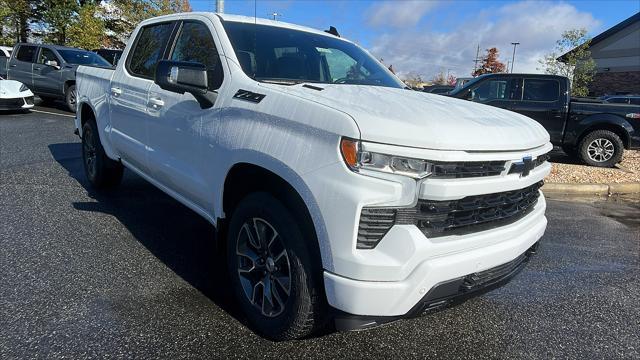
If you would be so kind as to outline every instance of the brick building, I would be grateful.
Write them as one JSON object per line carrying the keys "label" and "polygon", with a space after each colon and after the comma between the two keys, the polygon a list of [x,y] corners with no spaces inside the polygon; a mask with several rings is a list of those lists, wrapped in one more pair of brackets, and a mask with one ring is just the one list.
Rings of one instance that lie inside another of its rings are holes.
{"label": "brick building", "polygon": [[[590,95],[597,96],[608,94],[640,94],[640,12],[639,12],[593,38],[590,44],[589,49],[597,67],[597,72],[593,81],[589,86]],[[559,57],[560,62],[564,57]]]}

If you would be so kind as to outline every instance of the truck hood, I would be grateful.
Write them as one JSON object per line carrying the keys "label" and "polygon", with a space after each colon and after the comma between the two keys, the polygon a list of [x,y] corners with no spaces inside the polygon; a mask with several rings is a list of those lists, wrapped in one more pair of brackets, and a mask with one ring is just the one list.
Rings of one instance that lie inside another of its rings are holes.
{"label": "truck hood", "polygon": [[362,140],[383,143],[439,150],[494,151],[524,150],[538,147],[548,142],[550,138],[546,130],[534,120],[519,114],[498,108],[440,95],[408,90],[384,87],[351,85],[336,85],[318,84],[320,91],[301,85],[287,86],[267,84],[261,85],[278,87],[280,91],[334,108],[350,115],[356,122],[361,132]]}

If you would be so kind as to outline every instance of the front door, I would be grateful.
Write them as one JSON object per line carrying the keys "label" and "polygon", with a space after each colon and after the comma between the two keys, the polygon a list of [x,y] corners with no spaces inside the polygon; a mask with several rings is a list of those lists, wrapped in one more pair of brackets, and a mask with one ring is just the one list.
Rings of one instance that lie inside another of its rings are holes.
{"label": "front door", "polygon": [[[148,125],[149,143],[149,163],[162,164],[153,168],[153,177],[167,187],[179,193],[190,201],[204,207],[201,199],[207,199],[207,184],[204,178],[203,167],[207,163],[202,154],[203,144],[200,133],[204,119],[214,122],[219,110],[216,106],[208,109],[202,109],[191,93],[179,94],[167,91],[154,84],[149,91]],[[191,20],[181,24],[169,59],[177,61],[197,62],[207,66],[209,91],[216,91],[221,86],[223,70],[211,30],[204,22]]]}
{"label": "front door", "polygon": [[[41,93],[45,93],[59,96],[63,93],[62,89],[61,74],[60,67],[62,63],[61,61],[51,49],[41,47],[36,62],[33,66],[33,90]],[[49,61],[55,61],[58,66],[47,65],[45,64]]]}
{"label": "front door", "polygon": [[146,121],[148,114],[148,106],[149,90],[152,84],[156,66],[158,62],[162,57],[175,23],[171,22],[153,24],[145,27],[138,32],[136,40],[125,61],[117,69],[111,82],[110,95],[111,102],[110,111],[110,116],[112,127],[111,136],[113,144],[122,159],[132,166],[145,173],[149,173],[147,158],[147,144],[148,138]]}

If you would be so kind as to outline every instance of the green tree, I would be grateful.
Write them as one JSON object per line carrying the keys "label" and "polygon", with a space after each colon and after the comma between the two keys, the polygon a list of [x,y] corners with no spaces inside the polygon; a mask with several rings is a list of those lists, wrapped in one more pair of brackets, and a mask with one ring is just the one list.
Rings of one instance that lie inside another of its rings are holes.
{"label": "green tree", "polygon": [[554,51],[546,55],[538,61],[540,66],[537,70],[542,70],[549,74],[566,76],[571,80],[572,88],[572,95],[577,96],[587,96],[589,92],[588,87],[592,80],[596,72],[596,64],[592,57],[589,48],[591,40],[587,35],[587,30],[583,28],[564,31],[560,39],[556,41],[556,45]]}
{"label": "green tree", "polygon": [[189,0],[111,0],[106,2],[104,14],[105,24],[107,31],[107,39],[108,45],[112,47],[123,48],[128,38],[139,22],[152,17],[179,12],[187,12],[191,11]]}
{"label": "green tree", "polygon": [[44,30],[44,38],[45,42],[63,45],[67,44],[68,29],[72,24],[79,8],[78,0],[44,0],[38,7],[38,11],[41,15],[42,19],[41,20]]}
{"label": "green tree", "polygon": [[3,30],[0,30],[0,42],[6,45],[12,45],[16,42],[27,42],[31,31],[30,24],[36,20],[36,0],[0,0],[0,26]]}
{"label": "green tree", "polygon": [[81,6],[76,19],[68,28],[68,40],[67,45],[90,50],[98,48],[102,46],[105,35],[105,26],[101,16],[98,16],[99,11],[98,6],[91,3],[86,3],[85,5]]}

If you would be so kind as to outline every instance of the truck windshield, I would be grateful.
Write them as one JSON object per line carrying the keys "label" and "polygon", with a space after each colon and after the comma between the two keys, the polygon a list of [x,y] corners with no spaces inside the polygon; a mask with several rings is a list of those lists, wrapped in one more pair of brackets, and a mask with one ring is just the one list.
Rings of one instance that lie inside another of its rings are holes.
{"label": "truck windshield", "polygon": [[402,88],[405,87],[395,76],[391,75],[381,63],[356,45],[338,38],[285,28],[247,23],[225,21],[224,26],[242,68],[247,75],[258,81],[291,84],[305,82],[368,85]]}
{"label": "truck windshield", "polygon": [[98,66],[111,67],[112,65],[106,60],[97,54],[87,51],[75,50],[71,50],[65,49],[63,50],[58,50],[64,61],[70,64],[81,65]]}

